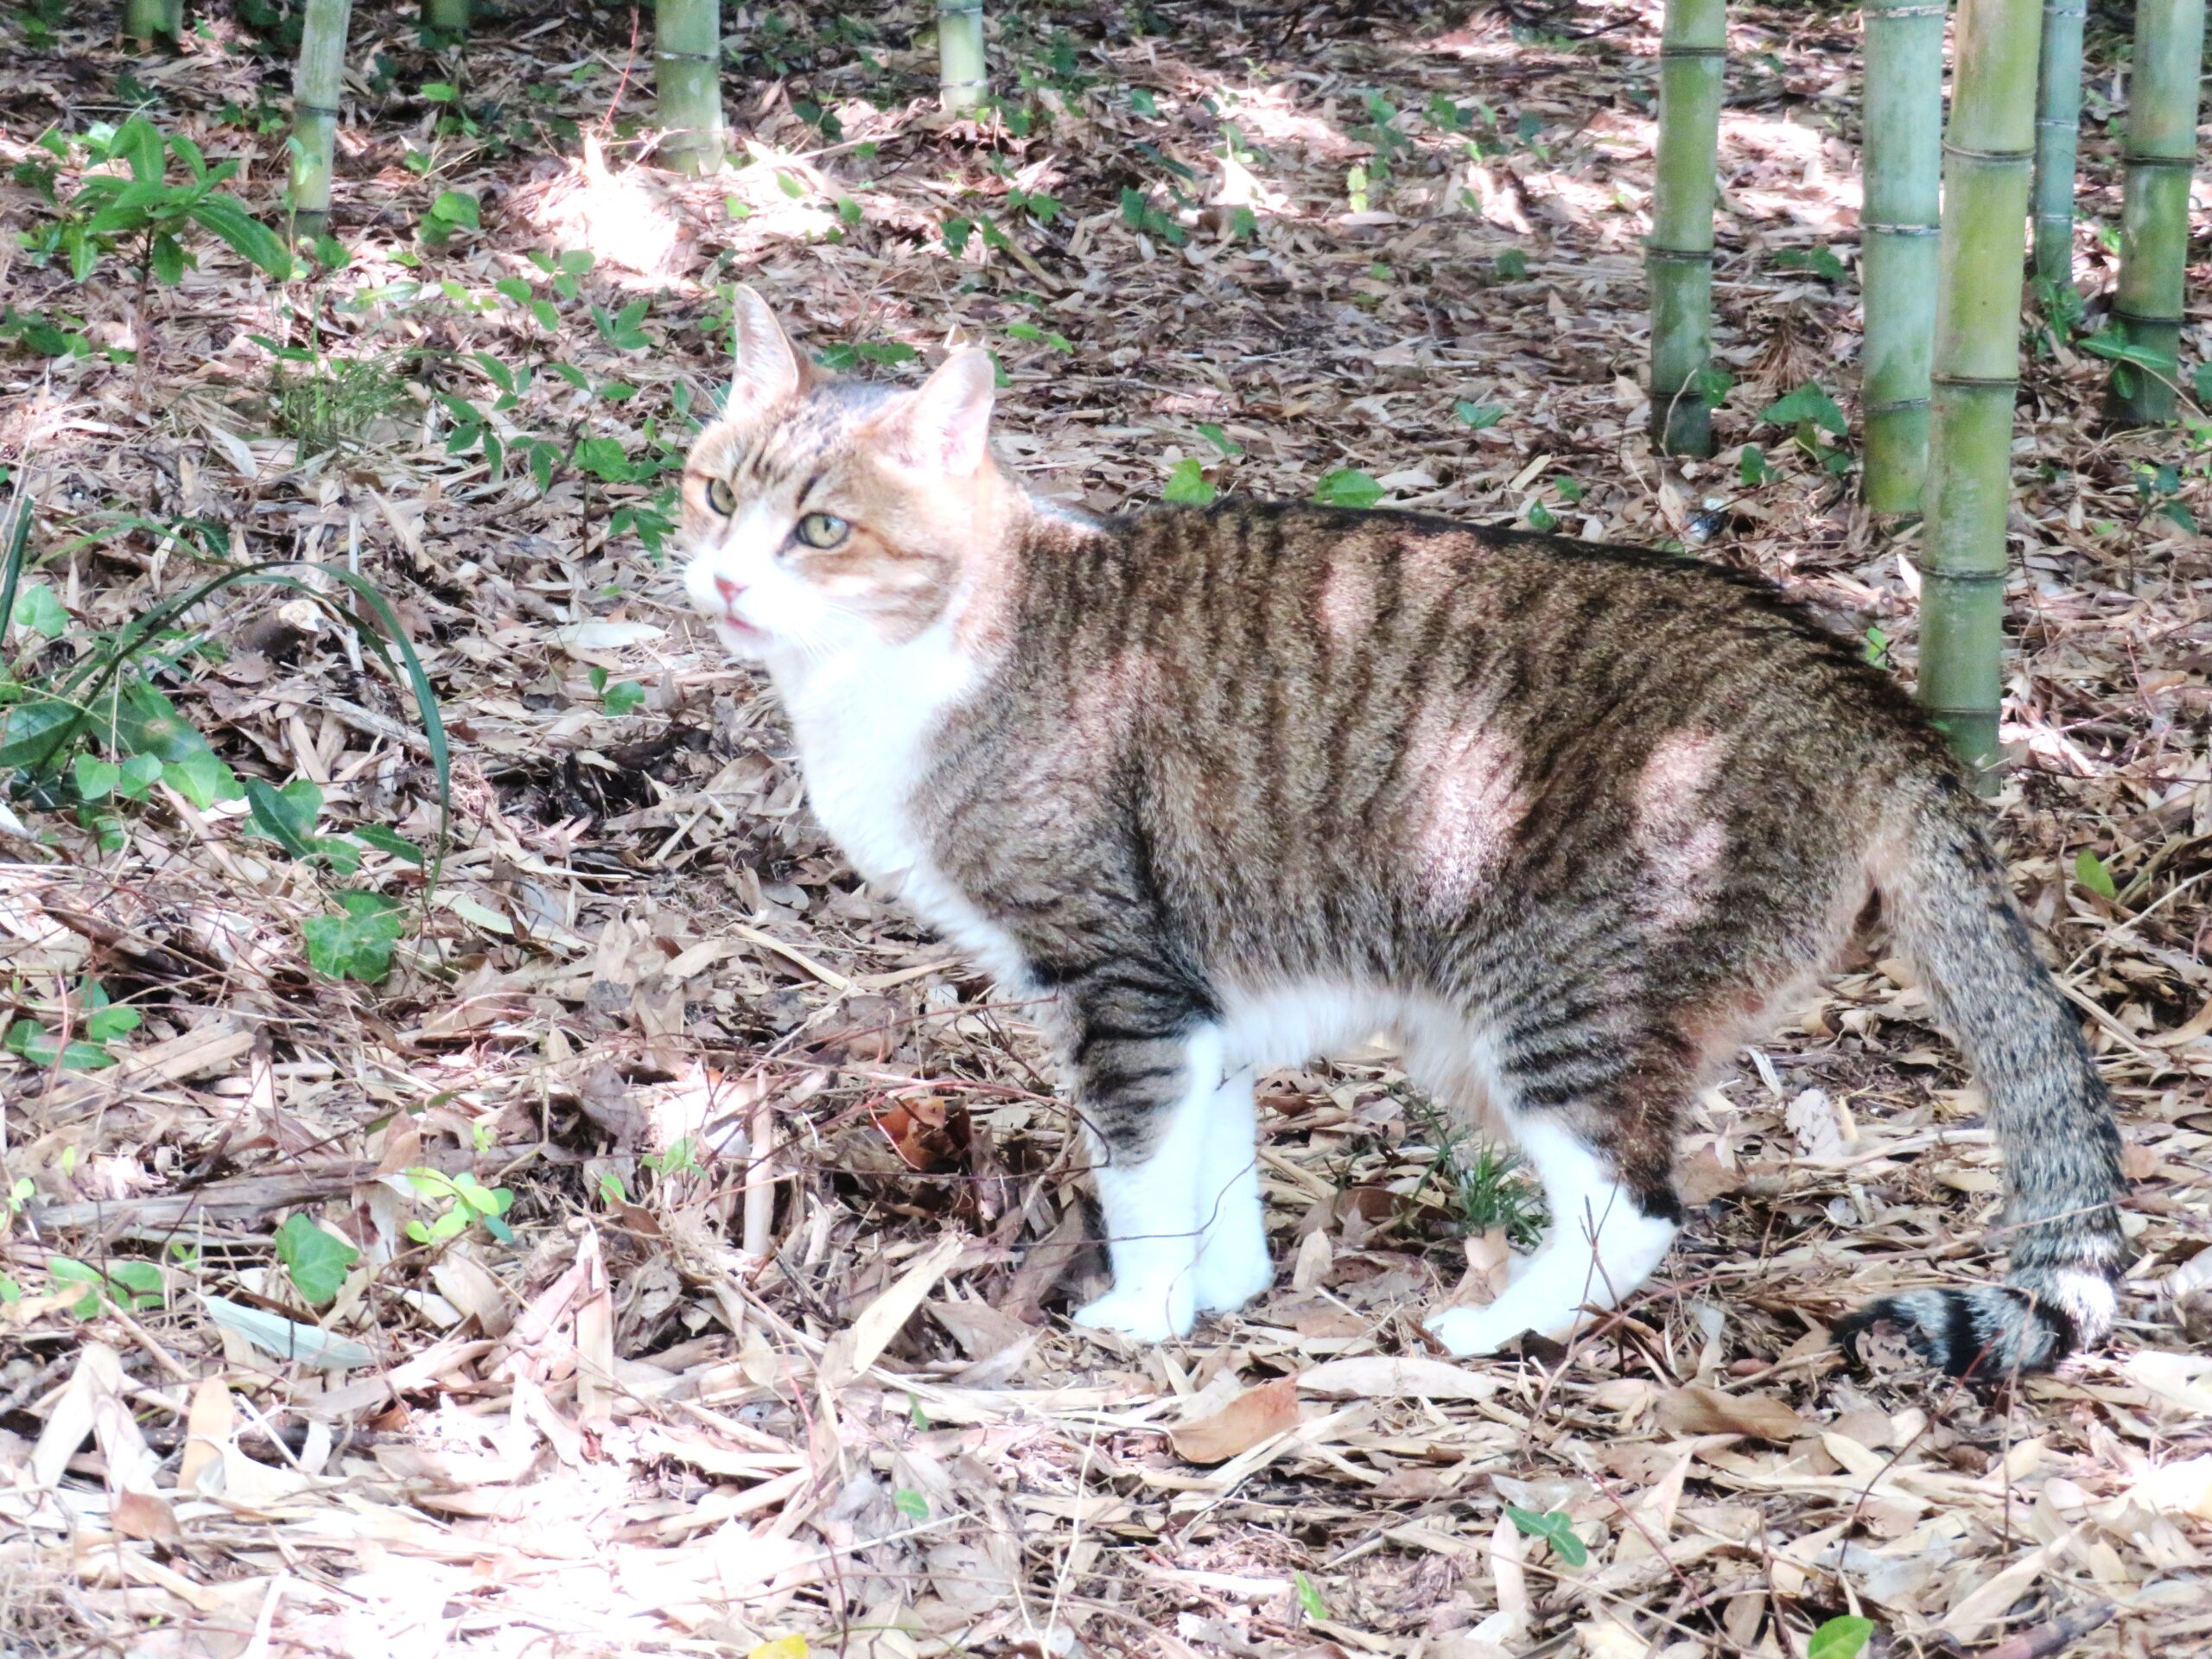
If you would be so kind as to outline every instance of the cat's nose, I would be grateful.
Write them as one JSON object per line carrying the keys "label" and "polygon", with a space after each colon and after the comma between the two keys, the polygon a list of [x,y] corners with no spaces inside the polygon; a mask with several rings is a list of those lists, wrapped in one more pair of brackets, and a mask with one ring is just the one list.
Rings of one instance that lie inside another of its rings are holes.
{"label": "cat's nose", "polygon": [[726,607],[734,606],[744,591],[743,586],[726,576],[715,576],[715,585]]}

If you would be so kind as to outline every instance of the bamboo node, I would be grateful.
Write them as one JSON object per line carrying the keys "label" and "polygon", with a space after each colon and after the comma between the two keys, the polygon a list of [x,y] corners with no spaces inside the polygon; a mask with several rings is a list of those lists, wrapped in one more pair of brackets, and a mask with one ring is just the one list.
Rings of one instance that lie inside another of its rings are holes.
{"label": "bamboo node", "polygon": [[1725,47],[1673,44],[1662,46],[1658,54],[1662,60],[1670,59],[1687,60],[1725,60],[1726,54]]}
{"label": "bamboo node", "polygon": [[2121,157],[2126,167],[2170,168],[2192,172],[2196,157],[2192,155],[2163,156],[2136,154],[2126,154]]}
{"label": "bamboo node", "polygon": [[671,62],[693,62],[712,64],[719,64],[719,54],[685,52],[657,48],[655,54],[657,60]]}
{"label": "bamboo node", "polygon": [[1932,377],[1931,385],[1965,391],[1980,390],[2003,390],[2008,391],[2017,391],[2018,382],[2017,375],[2002,377],[1980,377],[1944,373],[1938,373]]}
{"label": "bamboo node", "polygon": [[1862,234],[1888,235],[1907,237],[1922,237],[1940,236],[1940,225],[1878,221],[1868,222],[1861,220]]}
{"label": "bamboo node", "polygon": [[1647,258],[1688,264],[1703,264],[1710,266],[1714,257],[1714,252],[1709,249],[1705,251],[1669,249],[1647,245],[1645,251]]}
{"label": "bamboo node", "polygon": [[316,118],[336,120],[341,118],[342,111],[337,108],[322,106],[304,101],[296,97],[293,101],[293,111],[296,118],[303,115]]}
{"label": "bamboo node", "polygon": [[1963,159],[1977,160],[1994,164],[2025,168],[2032,164],[2033,149],[1984,149],[1957,144],[1947,138],[1942,143],[1943,153]]}
{"label": "bamboo node", "polygon": [[1864,406],[1864,413],[1868,419],[1881,416],[1930,407],[1931,398],[1921,397],[1885,401],[1877,404],[1868,404]]}
{"label": "bamboo node", "polygon": [[1947,15],[1948,8],[1943,4],[1916,4],[1894,7],[1874,5],[1863,6],[1862,11],[1866,22],[1870,23],[1924,17],[1942,17]]}
{"label": "bamboo node", "polygon": [[940,0],[936,14],[941,18],[955,18],[970,16],[981,16],[982,10],[982,0],[950,0],[950,3]]}
{"label": "bamboo node", "polygon": [[2121,305],[2114,304],[2110,308],[2109,315],[2131,323],[2173,327],[2182,327],[2186,321],[2186,318],[2179,315],[2162,315],[2145,314],[2130,309]]}

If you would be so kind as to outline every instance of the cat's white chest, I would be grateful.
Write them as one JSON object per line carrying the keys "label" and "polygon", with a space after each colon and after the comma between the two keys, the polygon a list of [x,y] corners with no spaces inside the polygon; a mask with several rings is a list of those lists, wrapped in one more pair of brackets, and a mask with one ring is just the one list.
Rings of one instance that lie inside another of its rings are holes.
{"label": "cat's white chest", "polygon": [[971,694],[980,676],[974,662],[953,649],[944,630],[934,630],[906,646],[773,671],[778,690],[793,725],[809,804],[827,833],[869,884],[893,894],[937,931],[968,950],[1009,988],[1026,985],[1028,976],[1013,938],[989,920],[945,877],[916,826],[910,804],[927,767],[930,745],[950,709]]}

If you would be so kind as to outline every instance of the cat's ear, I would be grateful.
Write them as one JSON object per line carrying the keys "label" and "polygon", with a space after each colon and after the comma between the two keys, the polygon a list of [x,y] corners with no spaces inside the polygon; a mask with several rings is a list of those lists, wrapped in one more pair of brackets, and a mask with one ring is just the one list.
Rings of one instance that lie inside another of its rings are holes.
{"label": "cat's ear", "polygon": [[766,302],[752,288],[740,285],[734,291],[734,329],[735,339],[735,363],[727,413],[734,414],[762,411],[798,396],[807,382],[807,370]]}
{"label": "cat's ear", "polygon": [[975,473],[985,460],[995,381],[995,364],[987,352],[971,349],[953,354],[918,390],[897,398],[869,424],[867,434],[900,462],[920,470],[962,478]]}

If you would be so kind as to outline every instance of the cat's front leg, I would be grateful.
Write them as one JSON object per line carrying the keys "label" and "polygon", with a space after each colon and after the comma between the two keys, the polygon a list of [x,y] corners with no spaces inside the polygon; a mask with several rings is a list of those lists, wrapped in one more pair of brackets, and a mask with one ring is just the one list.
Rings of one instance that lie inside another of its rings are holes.
{"label": "cat's front leg", "polygon": [[1115,1287],[1074,1314],[1077,1322],[1153,1342],[1189,1334],[1199,1307],[1199,1251],[1217,1182],[1206,1180],[1211,1126],[1223,1068],[1218,1033],[1147,998],[1136,1007],[1107,998],[1103,1006],[1076,1005],[1074,1053],[1077,1101],[1093,1154],[1093,1172]]}

